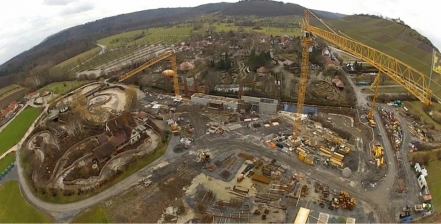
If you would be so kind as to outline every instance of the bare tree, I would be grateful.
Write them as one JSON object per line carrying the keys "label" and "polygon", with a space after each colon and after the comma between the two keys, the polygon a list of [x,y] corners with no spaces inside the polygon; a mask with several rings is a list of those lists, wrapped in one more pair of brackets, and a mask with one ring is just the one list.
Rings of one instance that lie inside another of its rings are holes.
{"label": "bare tree", "polygon": [[137,93],[137,87],[133,85],[129,85],[124,91],[126,96],[126,108],[124,108],[128,111],[133,110],[138,108],[139,104]]}

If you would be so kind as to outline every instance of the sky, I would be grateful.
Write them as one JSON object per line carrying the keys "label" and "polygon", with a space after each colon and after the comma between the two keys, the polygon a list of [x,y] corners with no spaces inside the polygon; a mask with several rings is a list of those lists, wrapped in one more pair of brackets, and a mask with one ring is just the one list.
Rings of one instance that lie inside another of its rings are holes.
{"label": "sky", "polygon": [[[189,1],[175,0],[165,0],[159,1],[145,0],[30,0],[3,0],[0,9],[0,65],[16,55],[33,47],[49,36],[67,28],[111,16],[149,9],[173,7],[191,7],[208,3],[221,2],[214,0],[193,0]],[[439,11],[439,0],[425,0],[423,5],[417,1],[407,0],[334,0],[330,1],[318,0],[285,0],[284,2],[296,3],[308,8],[351,15],[355,13],[363,13],[379,15],[392,18],[400,18],[407,24],[430,39],[437,48],[441,50],[441,33],[437,30],[439,23],[435,16]],[[229,0],[223,0],[223,2],[238,2]]]}

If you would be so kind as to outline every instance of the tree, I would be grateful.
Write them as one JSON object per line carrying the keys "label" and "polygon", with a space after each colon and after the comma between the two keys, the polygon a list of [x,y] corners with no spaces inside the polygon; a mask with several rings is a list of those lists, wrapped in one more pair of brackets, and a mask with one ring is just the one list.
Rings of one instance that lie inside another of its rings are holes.
{"label": "tree", "polygon": [[126,96],[126,103],[125,110],[130,111],[138,108],[139,107],[139,103],[137,93],[137,87],[133,85],[129,85],[124,91],[124,92]]}

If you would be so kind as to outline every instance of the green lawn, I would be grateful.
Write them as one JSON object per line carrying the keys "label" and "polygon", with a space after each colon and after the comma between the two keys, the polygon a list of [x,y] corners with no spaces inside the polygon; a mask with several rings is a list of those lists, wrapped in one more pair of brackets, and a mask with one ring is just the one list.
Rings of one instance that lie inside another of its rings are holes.
{"label": "green lawn", "polygon": [[433,204],[436,210],[440,211],[439,210],[441,207],[441,178],[439,178],[439,174],[441,173],[441,160],[437,160],[435,161],[431,161],[428,166],[426,166],[429,175],[425,178],[428,184],[429,190],[432,196]]}
{"label": "green lawn", "polygon": [[[166,152],[167,145],[161,142],[160,142],[156,151],[156,152],[142,159],[138,160],[134,163],[130,165],[130,167],[123,173],[110,181],[103,186],[96,192],[85,194],[79,195],[65,196],[58,194],[57,196],[53,197],[47,194],[43,195],[34,191],[33,193],[42,200],[47,202],[61,204],[65,204],[74,202],[82,200],[93,196],[99,193],[121,181],[134,173],[144,167],[151,163],[162,156]],[[30,189],[33,190],[33,188]]]}
{"label": "green lawn", "polygon": [[0,173],[4,171],[12,162],[15,162],[15,152],[11,152],[10,154],[9,152],[6,156],[1,159],[0,160]]}
{"label": "green lawn", "polygon": [[45,91],[50,91],[54,93],[55,94],[64,94],[89,82],[91,81],[65,81],[63,82],[57,82],[51,83],[43,87],[39,90],[40,92],[41,93]]}
{"label": "green lawn", "polygon": [[125,32],[107,37],[96,41],[100,44],[112,49],[122,45],[126,45],[130,43],[135,41],[135,37],[143,33],[147,36],[136,40],[137,41],[141,40],[152,34],[155,34],[164,30],[164,27],[160,27],[158,28],[154,28],[142,29]]}
{"label": "green lawn", "polygon": [[105,209],[102,205],[99,205],[92,208],[83,211],[74,218],[71,223],[110,223],[110,221],[107,216]]}
{"label": "green lawn", "polygon": [[[432,119],[428,114],[424,112],[423,108],[423,104],[419,101],[406,101],[402,103],[408,108],[410,113],[418,117],[422,116],[423,119],[425,123],[432,123],[437,130],[441,130],[441,124],[440,124]],[[433,102],[432,106],[433,106],[435,110],[439,110],[441,109],[441,105],[437,103]]]}
{"label": "green lawn", "polygon": [[6,126],[0,134],[0,155],[7,151],[21,140],[31,125],[40,114],[41,112],[41,108],[27,107]]}
{"label": "green lawn", "polygon": [[15,181],[11,181],[5,183],[0,186],[0,223],[52,223],[52,220],[43,213],[36,209],[25,201],[21,194],[18,183]]}
{"label": "green lawn", "polygon": [[101,51],[101,47],[96,47],[94,48],[89,50],[75,56],[60,63],[54,66],[55,67],[75,66],[79,64],[78,61],[78,60],[82,60],[83,62],[91,58],[97,54]]}

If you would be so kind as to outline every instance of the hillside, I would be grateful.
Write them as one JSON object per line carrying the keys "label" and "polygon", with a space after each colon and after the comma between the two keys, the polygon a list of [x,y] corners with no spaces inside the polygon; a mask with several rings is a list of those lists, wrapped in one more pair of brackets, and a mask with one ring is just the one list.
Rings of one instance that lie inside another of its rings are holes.
{"label": "hillside", "polygon": [[[352,15],[341,18],[326,20],[326,23],[332,28],[360,42],[398,59],[419,71],[429,76],[432,57],[433,44],[425,37],[413,29],[406,25],[374,16],[364,15]],[[441,76],[434,76],[430,87],[437,96],[441,98]],[[311,19],[312,24],[322,28],[327,29],[316,20]]]}
{"label": "hillside", "polygon": [[[247,2],[227,3],[219,3],[207,4],[192,8],[167,8],[147,10],[110,17],[70,28],[50,36],[41,43],[31,49],[20,54],[0,66],[0,87],[15,83],[24,79],[31,69],[39,65],[53,66],[74,56],[96,47],[94,43],[99,39],[119,33],[136,29],[168,25],[174,22],[196,17],[206,14],[217,12],[224,15],[245,16],[254,15],[264,17],[272,16],[295,15],[302,15],[304,9],[302,6],[272,1],[245,1]],[[331,18],[335,18],[332,13],[326,13]],[[9,75],[15,75],[7,77]]]}

